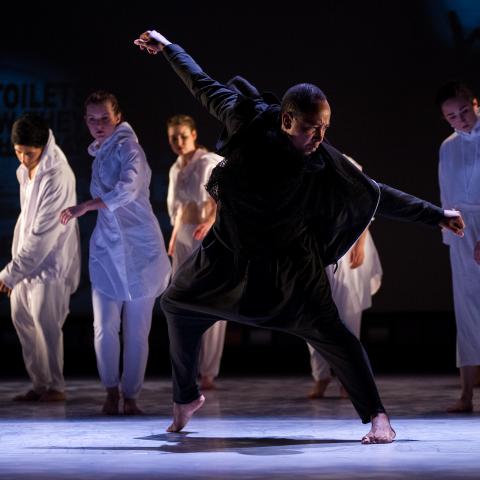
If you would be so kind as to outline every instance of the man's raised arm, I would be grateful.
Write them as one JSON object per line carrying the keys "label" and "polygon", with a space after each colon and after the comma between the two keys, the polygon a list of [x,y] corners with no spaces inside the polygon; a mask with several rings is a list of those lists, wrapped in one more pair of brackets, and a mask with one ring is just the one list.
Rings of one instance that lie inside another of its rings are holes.
{"label": "man's raised arm", "polygon": [[[251,120],[259,111],[252,103],[252,112],[247,112],[243,108],[241,116],[235,108],[243,97],[240,93],[218,82],[207,75],[191,56],[186,53],[180,46],[173,44],[162,35],[154,30],[150,30],[143,33],[134,43],[151,54],[162,52],[172,67],[190,91],[210,113],[225,125],[229,134],[232,134],[239,129],[242,124]],[[263,107],[258,105],[259,110]]]}

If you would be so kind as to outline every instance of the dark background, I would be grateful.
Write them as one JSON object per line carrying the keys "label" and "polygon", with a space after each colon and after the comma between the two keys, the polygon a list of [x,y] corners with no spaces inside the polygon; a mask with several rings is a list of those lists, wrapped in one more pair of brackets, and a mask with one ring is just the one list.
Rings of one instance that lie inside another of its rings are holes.
{"label": "dark background", "polygon": [[[213,149],[221,125],[198,106],[161,56],[148,56],[133,45],[133,40],[146,29],[155,28],[172,41],[186,48],[211,76],[223,82],[240,73],[263,91],[267,90],[281,96],[288,87],[299,82],[316,83],[326,92],[333,110],[328,138],[332,144],[357,160],[369,176],[438,204],[437,156],[440,143],[450,132],[434,105],[434,93],[447,79],[463,79],[479,92],[480,29],[480,5],[478,1],[417,0],[404,2],[342,1],[292,2],[290,8],[264,7],[250,3],[180,2],[166,6],[161,3],[82,2],[28,6],[18,3],[1,7],[0,52],[0,159],[3,173],[0,177],[0,268],[8,261],[13,228],[18,212],[18,187],[14,173],[18,164],[8,145],[9,128],[16,115],[29,109],[50,114],[55,135],[68,157],[77,176],[79,200],[87,200],[91,159],[85,151],[90,140],[82,121],[82,100],[91,89],[104,88],[114,92],[145,150],[153,172],[152,201],[166,239],[171,234],[165,207],[168,168],[174,159],[166,141],[165,120],[174,113],[188,113],[197,119],[201,143]],[[437,230],[376,219],[371,229],[384,269],[383,285],[364,317],[362,336],[376,371],[445,371],[454,369],[455,335],[448,253]],[[307,350],[297,339],[229,324],[223,371],[227,373],[270,372],[308,372]],[[72,297],[71,314],[65,326],[66,374],[95,373],[87,265],[88,241],[95,219],[94,213],[80,219],[84,265],[81,287]],[[20,348],[9,319],[9,301],[0,298],[0,357],[0,376],[22,372]],[[149,372],[168,373],[168,345],[164,320],[157,305],[152,332]]]}

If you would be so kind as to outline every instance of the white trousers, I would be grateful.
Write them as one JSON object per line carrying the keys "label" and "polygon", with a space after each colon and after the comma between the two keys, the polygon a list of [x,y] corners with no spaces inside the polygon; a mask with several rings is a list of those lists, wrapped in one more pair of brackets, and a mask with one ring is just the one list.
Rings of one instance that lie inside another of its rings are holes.
{"label": "white trousers", "polygon": [[[94,340],[98,371],[104,388],[112,388],[120,386],[124,398],[134,399],[138,396],[143,384],[149,351],[148,338],[151,326],[153,307],[156,299],[149,297],[126,301],[111,299],[93,288],[92,293],[92,299],[94,315]],[[120,329],[122,329],[123,351],[123,371],[120,379]]]}
{"label": "white trousers", "polygon": [[33,390],[39,394],[49,389],[63,391],[65,387],[63,373],[63,335],[62,328],[69,311],[70,288],[66,287],[64,282],[56,282],[47,283],[28,283],[21,282],[14,287],[10,298],[12,319],[21,344],[25,366],[33,385]]}
{"label": "white trousers", "polygon": [[[199,357],[199,374],[203,376],[217,377],[219,373],[220,366],[224,345],[225,335],[227,322],[223,320],[219,320],[206,331],[202,337],[201,347]],[[201,242],[193,238],[193,232],[198,225],[190,224],[184,224],[180,226],[175,244],[174,254],[172,260],[172,272],[174,275],[179,266],[199,247]]]}

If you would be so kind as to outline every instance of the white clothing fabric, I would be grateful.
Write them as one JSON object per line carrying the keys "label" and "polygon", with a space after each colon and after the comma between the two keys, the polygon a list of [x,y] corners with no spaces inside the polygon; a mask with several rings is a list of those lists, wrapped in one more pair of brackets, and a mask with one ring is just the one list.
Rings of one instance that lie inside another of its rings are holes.
{"label": "white clothing fabric", "polygon": [[48,141],[42,153],[36,173],[32,180],[29,179],[27,168],[21,164],[17,170],[17,176],[20,186],[20,195],[21,211],[15,227],[12,248],[12,259],[0,273],[0,278],[10,289],[22,282],[29,284],[54,282],[61,279],[72,293],[77,289],[80,276],[81,254],[78,224],[75,219],[63,226],[59,220],[60,213],[63,209],[76,204],[75,177],[64,154],[56,144],[53,134],[50,130]]}
{"label": "white clothing fabric", "polygon": [[444,243],[449,246],[451,263],[455,313],[457,329],[457,367],[480,365],[480,266],[474,260],[474,247],[480,239],[480,117],[471,133],[455,132],[444,141],[440,148],[439,179],[442,207],[446,209],[455,208],[460,210],[467,226],[464,237],[460,238],[447,231],[443,232]]}
{"label": "white clothing fabric", "polygon": [[[334,302],[337,307],[340,317],[348,328],[356,337],[360,338],[362,312],[372,305],[371,297],[377,292],[381,285],[382,269],[379,257],[371,235],[367,231],[365,243],[365,258],[363,264],[355,269],[350,268],[350,249],[339,261],[337,270],[334,274],[334,266],[330,265],[326,269]],[[310,360],[313,378],[317,381],[325,379],[330,377],[330,367],[321,354],[308,345],[310,353]]]}
{"label": "white clothing fabric", "polygon": [[88,150],[95,159],[92,167],[91,194],[93,198],[100,198],[108,208],[99,209],[96,226],[90,241],[89,269],[92,286],[104,295],[117,300],[132,300],[140,298],[153,298],[159,296],[167,286],[171,270],[159,224],[152,209],[149,198],[149,187],[151,179],[151,170],[147,163],[145,155],[131,126],[123,121],[115,130],[113,134],[100,145],[96,141],[91,144]]}
{"label": "white clothing fabric", "polygon": [[[105,388],[116,387],[120,385],[124,398],[136,399],[142,387],[148,358],[149,345],[148,338],[151,326],[152,314],[155,298],[150,296],[129,301],[115,300],[104,295],[99,291],[93,288],[92,299],[94,314],[94,342],[98,369],[101,380]],[[123,372],[120,379],[120,328],[122,328],[123,348]]]}
{"label": "white clothing fabric", "polygon": [[11,306],[13,323],[21,343],[24,362],[28,374],[32,382],[32,389],[40,394],[49,389],[64,391],[63,362],[63,337],[62,328],[69,311],[69,301],[71,288],[62,281],[54,281],[45,283],[35,282],[31,284],[22,281],[13,288],[11,299]]}
{"label": "white clothing fabric", "polygon": [[[25,239],[25,230],[24,226],[25,222],[25,216],[21,215],[18,220],[19,224],[18,235],[18,240],[17,249],[20,250],[22,249]],[[29,205],[34,183],[34,179],[30,180],[27,176],[27,180],[25,185],[24,194],[24,204]]]}
{"label": "white clothing fabric", "polygon": [[184,167],[180,155],[170,169],[169,176],[169,184],[167,198],[167,205],[172,225],[174,225],[176,217],[180,207],[193,202],[200,208],[211,198],[205,187],[213,169],[223,158],[216,154],[199,148],[195,152],[189,163]]}
{"label": "white clothing fabric", "polygon": [[[167,204],[172,224],[174,224],[178,212],[186,205],[193,202],[201,209],[210,197],[204,186],[207,182],[213,169],[223,158],[215,154],[202,149],[197,149],[187,166],[183,167],[181,157],[177,158],[170,170]],[[218,377],[223,349],[226,329],[226,321],[219,320],[203,334],[199,356],[199,372],[201,376]],[[173,273],[177,271],[179,267],[199,246],[201,242],[192,237],[198,224],[181,224],[178,229],[172,261]]]}

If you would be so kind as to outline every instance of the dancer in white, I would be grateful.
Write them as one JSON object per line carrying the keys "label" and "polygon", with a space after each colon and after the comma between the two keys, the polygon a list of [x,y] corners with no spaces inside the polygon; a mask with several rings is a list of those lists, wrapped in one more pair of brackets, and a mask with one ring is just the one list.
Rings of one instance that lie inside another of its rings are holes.
{"label": "dancer in white", "polygon": [[25,366],[32,383],[32,389],[13,398],[18,401],[65,401],[63,369],[63,337],[62,328],[69,311],[70,296],[78,286],[80,274],[80,245],[78,225],[76,221],[66,226],[59,223],[58,218],[62,209],[76,201],[76,188],[75,177],[64,154],[56,144],[54,136],[45,121],[37,115],[27,114],[16,120],[12,129],[12,145],[21,164],[16,172],[20,187],[21,212],[15,227],[12,249],[12,259],[0,273],[0,290],[10,295],[12,319],[21,343]]}
{"label": "dancer in white", "polygon": [[475,378],[480,361],[480,185],[480,120],[478,114],[478,103],[472,92],[464,84],[452,82],[443,86],[437,94],[437,104],[440,108],[445,119],[455,131],[443,142],[440,149],[439,178],[442,206],[448,205],[461,211],[467,226],[464,239],[459,239],[444,229],[443,235],[444,243],[449,246],[453,285],[454,302],[457,330],[457,365],[460,369],[462,391],[460,399],[446,410],[453,413],[471,412],[473,408],[473,390]]}
{"label": "dancer in white", "polygon": [[[216,204],[207,192],[205,186],[214,168],[223,158],[197,145],[197,129],[194,119],[187,115],[175,115],[167,121],[168,140],[172,149],[178,156],[170,170],[167,202],[169,214],[174,228],[170,240],[168,253],[172,256],[173,272],[197,249],[215,220]],[[215,388],[214,379],[218,376],[224,343],[226,327],[226,321],[218,321],[203,334],[199,356],[199,372],[201,379],[201,389],[205,390]]]}
{"label": "dancer in white", "polygon": [[[116,97],[109,92],[99,91],[91,94],[85,102],[85,119],[90,132],[95,140],[87,150],[95,158],[92,168],[91,193],[92,199],[64,210],[60,221],[66,225],[70,219],[81,216],[90,210],[98,210],[97,224],[90,241],[90,257],[89,264],[94,314],[95,347],[100,378],[107,391],[107,395],[102,412],[113,416],[119,413],[119,385],[123,395],[125,415],[142,413],[135,402],[142,387],[148,356],[148,337],[150,330],[154,302],[167,286],[171,269],[160,228],[151,206],[149,198],[149,189],[151,174],[145,155],[131,126],[122,120],[122,115]],[[120,344],[119,335],[121,326],[123,342],[123,373],[120,380],[119,366],[120,358]]]}
{"label": "dancer in white", "polygon": [[[333,299],[340,316],[347,327],[356,337],[360,338],[362,312],[370,307],[372,303],[371,297],[379,290],[383,273],[378,253],[370,233],[367,228],[346,254],[339,260],[336,268],[332,265],[325,268],[329,281]],[[309,398],[322,398],[328,385],[332,380],[330,365],[312,346],[308,344],[312,374],[315,382],[313,388],[309,394]],[[342,398],[349,398],[345,389],[342,385],[339,392]],[[351,158],[345,155],[356,167],[362,170],[361,166]]]}

